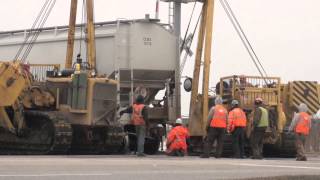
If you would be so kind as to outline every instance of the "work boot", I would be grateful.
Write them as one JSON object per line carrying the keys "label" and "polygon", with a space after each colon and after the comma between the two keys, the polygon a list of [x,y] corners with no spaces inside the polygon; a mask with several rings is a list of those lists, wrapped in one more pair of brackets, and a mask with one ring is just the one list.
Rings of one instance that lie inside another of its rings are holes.
{"label": "work boot", "polygon": [[210,158],[210,156],[205,154],[203,154],[199,157],[202,158]]}
{"label": "work boot", "polygon": [[183,157],[184,155],[184,153],[179,150],[176,152],[176,153],[178,157]]}
{"label": "work boot", "polygon": [[147,156],[143,153],[137,153],[137,157],[144,157]]}
{"label": "work boot", "polygon": [[257,159],[262,160],[264,158],[261,156],[252,156],[249,158],[253,159]]}
{"label": "work boot", "polygon": [[304,155],[304,157],[298,157],[297,156],[296,161],[307,161],[307,159]]}

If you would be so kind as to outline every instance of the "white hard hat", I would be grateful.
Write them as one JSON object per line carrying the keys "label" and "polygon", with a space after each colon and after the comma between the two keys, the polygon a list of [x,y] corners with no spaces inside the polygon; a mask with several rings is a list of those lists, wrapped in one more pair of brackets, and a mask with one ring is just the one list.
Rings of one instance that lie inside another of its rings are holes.
{"label": "white hard hat", "polygon": [[301,103],[298,108],[299,112],[307,112],[308,110],[308,108],[306,104],[302,103]]}
{"label": "white hard hat", "polygon": [[231,104],[234,105],[239,105],[239,101],[237,100],[232,100]]}
{"label": "white hard hat", "polygon": [[182,124],[182,119],[181,118],[177,118],[175,123],[178,124]]}
{"label": "white hard hat", "polygon": [[320,108],[316,114],[315,113],[315,118],[318,119],[320,119]]}
{"label": "white hard hat", "polygon": [[218,105],[223,104],[223,99],[219,96],[218,95],[215,99],[215,105]]}

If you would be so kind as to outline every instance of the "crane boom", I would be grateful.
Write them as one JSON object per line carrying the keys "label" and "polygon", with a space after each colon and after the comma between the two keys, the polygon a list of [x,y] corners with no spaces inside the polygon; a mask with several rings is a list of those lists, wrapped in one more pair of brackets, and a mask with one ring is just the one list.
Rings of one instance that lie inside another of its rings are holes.
{"label": "crane boom", "polygon": [[69,25],[68,38],[67,47],[66,60],[65,64],[65,68],[68,69],[72,68],[72,62],[74,47],[75,29],[76,23],[77,5],[78,0],[71,0],[70,12]]}
{"label": "crane boom", "polygon": [[96,70],[96,54],[95,37],[95,30],[93,16],[93,0],[87,0],[87,24],[88,40],[87,44],[88,56],[88,61],[90,65],[92,70]]}
{"label": "crane boom", "polygon": [[[211,57],[212,35],[214,0],[206,0],[203,5],[203,15],[202,13],[200,28],[198,38],[198,43],[196,52],[196,56],[193,76],[191,97],[190,106],[190,117],[189,128],[191,136],[201,136],[205,135],[205,129],[207,120],[208,108],[208,101],[209,81],[210,67]],[[204,61],[203,76],[202,89],[202,93],[203,95],[199,102],[198,95],[198,90],[200,74],[201,64],[201,60],[203,52],[203,47],[205,43]],[[198,107],[198,103],[201,103],[202,110],[200,115],[197,113]]]}

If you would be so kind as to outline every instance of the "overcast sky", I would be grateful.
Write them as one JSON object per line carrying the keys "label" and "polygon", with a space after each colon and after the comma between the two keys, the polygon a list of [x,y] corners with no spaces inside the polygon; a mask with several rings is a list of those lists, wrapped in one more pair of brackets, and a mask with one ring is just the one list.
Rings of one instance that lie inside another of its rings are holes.
{"label": "overcast sky", "polygon": [[[320,0],[315,0],[228,0],[248,37],[261,60],[266,70],[269,75],[281,77],[283,81],[300,80],[310,80],[319,81],[320,77],[319,72],[320,65],[319,61],[320,57],[319,53],[320,31]],[[214,23],[214,30],[212,56],[211,77],[211,86],[213,86],[219,77],[237,74],[244,74],[257,75],[257,71],[254,66],[231,25],[218,1],[216,0]],[[130,19],[135,18],[143,18],[145,13],[149,13],[154,18],[155,0],[95,0],[95,17],[96,21],[107,21],[122,18]],[[2,0],[0,8],[0,31],[29,28],[32,24],[44,1],[45,0]],[[57,3],[46,25],[48,26],[65,25],[68,23],[70,0],[57,0]],[[182,30],[183,34],[187,25],[193,4],[191,3],[187,5],[183,5],[182,20]],[[167,22],[168,12],[168,7],[167,3],[161,3],[160,10],[160,17],[163,22]],[[184,75],[192,75],[193,57],[188,60]],[[201,6],[200,2],[197,7],[196,16],[198,16]],[[184,97],[190,95],[183,93]],[[183,112],[187,112],[185,107]]]}

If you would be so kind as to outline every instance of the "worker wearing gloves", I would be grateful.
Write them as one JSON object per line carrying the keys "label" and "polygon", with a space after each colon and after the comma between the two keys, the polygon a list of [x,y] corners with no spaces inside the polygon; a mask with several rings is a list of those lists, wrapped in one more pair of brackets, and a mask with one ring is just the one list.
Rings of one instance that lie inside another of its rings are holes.
{"label": "worker wearing gloves", "polygon": [[188,129],[182,126],[182,119],[178,118],[175,123],[175,127],[168,133],[166,145],[167,147],[167,152],[166,150],[167,155],[172,156],[177,156],[182,157],[186,155],[187,155],[187,139],[189,138],[189,134]]}
{"label": "worker wearing gloves", "polygon": [[130,107],[125,110],[121,111],[120,114],[121,115],[124,113],[131,113],[131,124],[133,124],[134,125],[136,130],[137,144],[137,155],[138,157],[142,157],[145,156],[144,151],[144,146],[146,133],[147,113],[146,108],[147,108],[144,104],[144,99],[142,95],[138,95],[136,99],[134,104]]}
{"label": "worker wearing gloves", "polygon": [[263,107],[263,102],[262,98],[256,98],[254,103],[255,105],[255,110],[253,116],[253,130],[251,136],[252,159],[263,159],[263,140],[266,130],[269,125],[269,114],[267,109]]}
{"label": "worker wearing gloves", "polygon": [[305,140],[309,133],[311,126],[311,116],[307,113],[308,109],[307,105],[303,103],[301,103],[298,108],[299,112],[294,115],[293,119],[289,128],[290,133],[291,132],[294,131],[295,133],[295,137],[296,143],[295,141],[297,152],[297,156],[296,160],[299,161],[306,161],[307,159],[305,155]]}
{"label": "worker wearing gloves", "polygon": [[206,139],[205,137],[203,155],[202,153],[201,158],[209,158],[212,146],[215,140],[217,140],[217,145],[215,157],[220,158],[222,154],[223,148],[223,143],[226,130],[227,126],[227,119],[228,113],[227,111],[222,104],[223,104],[223,101],[221,97],[217,96],[215,100],[215,106],[211,108],[208,116],[207,131],[207,135]]}
{"label": "worker wearing gloves", "polygon": [[232,108],[228,116],[228,132],[231,133],[232,133],[232,142],[233,146],[234,158],[244,158],[245,156],[244,146],[245,142],[245,130],[247,121],[245,112],[239,107],[239,103],[237,100],[233,100],[231,104]]}

